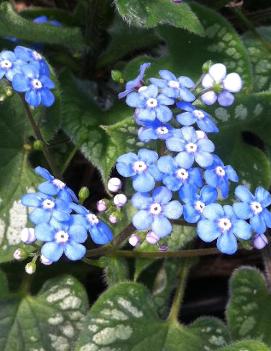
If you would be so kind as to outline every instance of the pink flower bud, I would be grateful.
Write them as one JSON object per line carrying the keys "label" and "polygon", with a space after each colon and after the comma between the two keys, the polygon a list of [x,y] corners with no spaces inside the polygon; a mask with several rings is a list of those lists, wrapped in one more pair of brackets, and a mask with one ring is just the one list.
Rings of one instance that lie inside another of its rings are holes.
{"label": "pink flower bud", "polygon": [[41,254],[40,259],[41,263],[45,265],[50,265],[54,262],[51,261],[46,257],[42,255]]}
{"label": "pink flower bud", "polygon": [[126,195],[122,194],[117,194],[114,198],[113,200],[114,204],[118,207],[122,207],[127,203],[127,199]]}
{"label": "pink flower bud", "polygon": [[130,245],[134,247],[138,245],[140,243],[140,239],[136,234],[132,234],[129,239],[129,241],[128,239]]}
{"label": "pink flower bud", "polygon": [[263,234],[262,234],[255,236],[255,237],[253,241],[253,246],[257,249],[262,249],[268,244],[268,240],[266,236]]}
{"label": "pink flower bud", "polygon": [[158,242],[160,238],[153,232],[151,231],[152,232],[148,232],[146,236],[146,240],[148,243],[153,245],[157,243]]}
{"label": "pink flower bud", "polygon": [[118,192],[120,189],[122,185],[122,183],[120,179],[115,177],[114,178],[110,178],[108,182],[108,190],[112,192]]}
{"label": "pink flower bud", "polygon": [[34,243],[32,242],[36,241],[36,239],[34,228],[24,228],[21,232],[21,241],[27,244]]}
{"label": "pink flower bud", "polygon": [[104,200],[99,200],[97,203],[97,209],[99,212],[103,212],[106,211],[107,208],[106,203]]}
{"label": "pink flower bud", "polygon": [[159,249],[160,252],[166,252],[168,250],[168,246],[165,244],[164,244],[160,246]]}
{"label": "pink flower bud", "polygon": [[118,220],[116,216],[111,214],[109,217],[109,222],[113,224],[115,224],[119,221]]}

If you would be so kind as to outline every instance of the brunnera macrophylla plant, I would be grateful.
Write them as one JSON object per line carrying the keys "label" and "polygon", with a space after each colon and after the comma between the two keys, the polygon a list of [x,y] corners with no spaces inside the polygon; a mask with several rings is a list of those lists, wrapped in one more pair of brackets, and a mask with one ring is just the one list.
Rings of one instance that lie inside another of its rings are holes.
{"label": "brunnera macrophylla plant", "polygon": [[[131,219],[133,232],[128,239],[131,246],[138,246],[143,238],[150,244],[158,245],[161,251],[165,250],[165,245],[160,245],[160,239],[164,242],[171,233],[174,221],[180,220],[191,225],[195,225],[198,237],[208,243],[215,241],[219,251],[231,255],[238,250],[238,241],[249,240],[253,242],[254,247],[261,249],[267,244],[266,230],[271,227],[271,214],[268,208],[271,203],[271,196],[263,187],[258,187],[253,195],[245,185],[237,185],[234,191],[236,199],[233,204],[220,205],[219,201],[225,203],[229,195],[231,183],[238,184],[239,179],[236,171],[229,165],[225,165],[215,152],[215,145],[208,137],[214,133],[220,133],[215,121],[204,109],[204,105],[218,104],[224,107],[234,104],[235,94],[242,89],[242,78],[236,73],[228,73],[225,65],[219,63],[205,65],[202,76],[196,84],[189,77],[183,76],[177,77],[167,69],[159,71],[159,78],[145,79],[145,72],[151,64],[147,63],[140,66],[139,74],[134,80],[127,82],[124,91],[119,94],[119,99],[125,99],[127,105],[134,109],[134,120],[138,127],[138,140],[145,144],[137,153],[129,152],[119,156],[116,162],[116,168],[121,177],[130,178],[135,192],[130,200],[136,212]],[[71,261],[82,260],[87,253],[86,244],[88,237],[97,245],[108,245],[113,239],[112,227],[118,220],[118,214],[127,202],[127,196],[120,192],[122,185],[120,178],[111,178],[108,183],[108,190],[113,193],[119,193],[110,200],[100,200],[97,204],[97,213],[92,213],[82,204],[86,196],[79,193],[79,198],[58,176],[52,166],[52,175],[46,168],[38,167],[34,170],[43,180],[35,193],[24,194],[20,202],[29,209],[29,220],[33,226],[23,230],[21,238],[24,243],[33,245],[32,261],[26,265],[26,271],[31,274],[35,271],[37,258],[46,266],[56,262],[64,255]],[[38,51],[17,45],[13,52],[5,50],[0,53],[0,77],[7,80],[15,92],[19,93],[28,106],[29,112],[40,105],[50,107],[56,101],[53,93],[54,85],[47,62]],[[23,249],[17,249],[14,254],[15,259],[24,259],[29,256]],[[48,164],[52,165],[52,160],[48,159]]]}

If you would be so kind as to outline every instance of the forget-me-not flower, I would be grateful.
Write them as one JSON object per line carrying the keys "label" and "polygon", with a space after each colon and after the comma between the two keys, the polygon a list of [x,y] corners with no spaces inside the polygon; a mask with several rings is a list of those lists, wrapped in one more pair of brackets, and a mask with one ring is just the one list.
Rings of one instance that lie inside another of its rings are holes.
{"label": "forget-me-not flower", "polygon": [[132,222],[136,229],[141,230],[148,230],[150,229],[158,235],[156,236],[163,237],[170,234],[172,230],[172,225],[168,219],[178,219],[182,214],[182,206],[179,201],[175,200],[171,201],[172,197],[172,192],[162,185],[161,187],[155,188],[151,196],[149,193],[138,193],[134,194],[132,198],[132,202],[133,206],[140,210],[133,216]]}
{"label": "forget-me-not flower", "polygon": [[236,182],[238,182],[238,176],[236,172],[233,168],[233,167],[229,165],[225,166],[221,159],[218,156],[214,155],[214,157],[212,165],[205,170],[204,175],[205,180],[207,184],[220,190],[223,197],[224,198],[228,197],[229,191],[229,181]]}
{"label": "forget-me-not flower", "polygon": [[193,93],[188,89],[194,88],[195,84],[190,78],[185,76],[181,76],[177,78],[173,73],[167,70],[159,70],[159,74],[162,79],[152,78],[150,79],[151,83],[155,85],[160,88],[163,94],[171,98],[178,99],[189,102],[194,101],[195,97]]}
{"label": "forget-me-not flower", "polygon": [[43,57],[38,51],[22,46],[16,46],[14,50],[17,59],[21,61],[33,65],[31,66],[36,66],[36,67],[41,75],[45,75],[48,76],[50,75],[50,71],[49,67],[47,63]]}
{"label": "forget-me-not flower", "polygon": [[7,50],[3,50],[0,54],[0,78],[1,80],[4,76],[10,81],[12,81],[15,74],[20,72],[20,66],[17,61],[17,59],[15,55],[12,51]]}
{"label": "forget-me-not flower", "polygon": [[177,102],[177,107],[185,111],[187,111],[177,115],[176,118],[179,123],[184,126],[190,126],[196,123],[198,127],[203,131],[207,133],[212,133],[217,132],[219,131],[214,121],[213,121],[211,116],[206,112],[194,106],[190,103],[184,102]]}
{"label": "forget-me-not flower", "polygon": [[204,219],[199,220],[197,227],[197,234],[203,241],[207,242],[211,242],[217,239],[217,247],[220,252],[227,254],[234,254],[237,250],[238,246],[237,243],[237,239],[247,240],[251,238],[252,232],[251,226],[246,221],[237,218],[233,210],[232,206],[226,205],[222,207],[220,204],[215,203],[206,206],[203,211]]}
{"label": "forget-me-not flower", "polygon": [[130,152],[126,154],[120,156],[117,160],[116,168],[119,174],[125,177],[131,177],[133,186],[135,190],[141,192],[145,192],[149,191],[153,189],[155,185],[155,181],[160,179],[161,176],[156,164],[158,158],[158,154],[154,151],[146,149],[140,149],[137,154]]}
{"label": "forget-me-not flower", "polygon": [[235,196],[242,202],[237,202],[233,204],[233,208],[235,213],[239,218],[244,219],[249,219],[249,221],[253,230],[256,234],[263,234],[266,230],[266,228],[271,228],[271,214],[267,207],[269,207],[271,203],[271,196],[269,192],[260,186],[256,188],[255,195],[252,194],[247,187],[243,185],[239,185],[235,190]]}
{"label": "forget-me-not flower", "polygon": [[199,166],[205,168],[211,165],[213,161],[213,157],[212,153],[215,148],[213,142],[207,138],[199,139],[195,130],[193,127],[184,127],[180,129],[181,135],[174,135],[170,138],[166,140],[167,148],[171,151],[179,152],[176,157],[176,160],[180,166],[187,169],[191,167],[195,160]]}
{"label": "forget-me-not flower", "polygon": [[39,24],[47,24],[57,27],[63,26],[62,25],[59,21],[55,20],[50,20],[47,16],[43,15],[41,16],[39,16],[34,19],[33,20],[34,23]]}
{"label": "forget-me-not flower", "polygon": [[143,86],[139,88],[138,92],[133,92],[128,95],[126,99],[126,102],[128,106],[136,108],[135,115],[136,121],[140,123],[140,122],[153,121],[157,119],[164,123],[168,122],[172,118],[173,114],[171,110],[168,105],[174,105],[174,100],[170,98],[163,94],[159,93],[159,89],[154,84],[149,86]]}
{"label": "forget-me-not flower", "polygon": [[144,123],[144,126],[140,127],[138,131],[138,136],[139,140],[143,142],[147,142],[151,140],[155,140],[159,139],[160,140],[165,140],[172,136],[173,127],[169,124],[167,123],[163,123],[158,120],[156,120],[148,123]]}

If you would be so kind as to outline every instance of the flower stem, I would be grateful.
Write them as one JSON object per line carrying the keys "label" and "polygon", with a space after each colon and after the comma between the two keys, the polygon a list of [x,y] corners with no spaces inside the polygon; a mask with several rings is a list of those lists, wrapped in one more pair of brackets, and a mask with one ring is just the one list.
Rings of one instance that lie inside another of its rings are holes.
{"label": "flower stem", "polygon": [[262,256],[264,267],[265,272],[265,276],[267,284],[269,291],[271,291],[271,249],[270,245],[267,245],[262,251]]}
{"label": "flower stem", "polygon": [[29,106],[25,100],[23,95],[19,94],[20,97],[26,112],[27,116],[35,135],[37,139],[41,141],[43,145],[42,151],[43,151],[44,156],[48,163],[54,176],[61,179],[62,178],[62,174],[60,173],[55,165],[55,163],[49,151],[48,147],[36,122],[32,114],[32,112]]}
{"label": "flower stem", "polygon": [[182,304],[188,274],[191,263],[189,260],[185,260],[181,268],[179,275],[179,283],[176,290],[173,300],[172,304],[168,318],[168,321],[173,322],[179,321],[178,320],[178,318],[181,304]]}

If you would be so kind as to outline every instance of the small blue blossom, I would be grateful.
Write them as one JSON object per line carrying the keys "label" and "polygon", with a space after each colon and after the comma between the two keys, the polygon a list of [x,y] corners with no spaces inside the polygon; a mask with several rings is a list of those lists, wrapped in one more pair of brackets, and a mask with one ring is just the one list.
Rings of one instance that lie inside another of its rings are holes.
{"label": "small blue blossom", "polygon": [[191,191],[186,187],[181,188],[179,194],[180,198],[185,204],[183,207],[183,215],[186,222],[191,223],[195,223],[199,221],[202,217],[203,209],[204,211],[205,206],[210,204],[216,202],[218,195],[217,190],[214,188],[209,186],[205,186],[201,189],[199,194],[193,191]]}
{"label": "small blue blossom", "polygon": [[15,55],[12,51],[4,50],[0,53],[0,78],[1,80],[4,76],[10,81],[12,81],[15,74],[20,72],[20,66]]}
{"label": "small blue blossom", "polygon": [[41,54],[35,50],[33,50],[29,48],[21,46],[17,46],[14,50],[15,55],[18,60],[33,65],[31,66],[35,66],[41,75],[49,76],[50,75],[50,71],[49,67],[47,63]]}
{"label": "small blue blossom", "polygon": [[236,172],[233,168],[233,167],[229,165],[225,166],[221,159],[218,156],[214,155],[213,163],[204,173],[204,177],[207,184],[211,186],[220,190],[223,197],[223,198],[227,198],[229,193],[229,181],[236,182],[238,182],[238,176]]}
{"label": "small blue blossom", "polygon": [[67,202],[71,202],[73,201],[78,202],[78,199],[74,192],[63,182],[60,180],[55,178],[51,175],[49,171],[44,168],[39,166],[35,168],[35,173],[42,177],[43,178],[47,181],[42,183],[38,186],[38,190],[43,193],[47,195],[54,196],[56,195],[61,199]]}
{"label": "small blue blossom", "polygon": [[232,206],[226,205],[222,207],[222,206],[216,203],[205,206],[203,211],[203,215],[205,219],[201,219],[198,223],[197,228],[197,233],[200,238],[204,241],[208,243],[214,241],[212,240],[217,240],[217,247],[220,252],[227,254],[234,254],[237,250],[238,246],[237,243],[237,239],[247,240],[251,238],[252,232],[251,226],[246,221],[237,218],[233,210]]}
{"label": "small blue blossom", "polygon": [[39,16],[34,19],[33,20],[34,23],[39,24],[47,24],[58,27],[62,26],[62,25],[59,21],[55,20],[49,20],[47,16],[43,15],[44,16]]}
{"label": "small blue blossom", "polygon": [[66,257],[73,261],[82,259],[86,253],[86,249],[84,245],[81,244],[87,240],[87,231],[85,227],[73,222],[72,217],[71,220],[67,222],[58,223],[58,226],[56,227],[47,223],[38,224],[35,228],[36,239],[46,243],[41,247],[41,254],[49,260],[53,262],[57,262],[64,253]]}
{"label": "small blue blossom", "polygon": [[29,64],[21,67],[21,73],[17,74],[13,77],[12,85],[14,90],[18,92],[25,92],[25,99],[28,104],[34,107],[41,105],[48,107],[54,103],[55,99],[54,94],[49,90],[55,87],[54,82],[46,75],[41,75],[37,67]]}
{"label": "small blue blossom", "polygon": [[177,107],[185,111],[187,111],[177,115],[176,118],[179,123],[184,126],[190,126],[196,123],[199,128],[203,131],[207,133],[212,133],[217,132],[219,131],[215,123],[210,115],[204,111],[194,106],[190,103],[184,102],[179,102],[178,104],[177,102]]}
{"label": "small blue blossom", "polygon": [[240,185],[235,189],[235,195],[240,202],[234,203],[233,206],[234,211],[237,216],[242,219],[249,219],[250,224],[253,230],[257,234],[263,234],[266,230],[266,228],[271,228],[271,214],[267,207],[269,207],[271,203],[271,196],[269,192],[262,187],[257,187],[254,196],[246,186]]}
{"label": "small blue blossom", "polygon": [[178,98],[184,101],[190,102],[195,100],[195,95],[188,89],[194,88],[195,84],[190,78],[185,76],[180,76],[178,79],[174,74],[167,70],[159,70],[159,74],[162,79],[152,78],[150,79],[151,83],[155,85],[161,89],[163,94],[171,98],[177,99]]}
{"label": "small blue blossom", "polygon": [[51,196],[46,195],[42,193],[30,193],[23,196],[21,200],[22,204],[27,207],[35,208],[29,215],[29,219],[35,224],[44,223],[48,223],[53,217],[57,221],[68,221],[70,217],[71,210],[70,202],[67,202],[61,199],[56,199]]}
{"label": "small blue blossom", "polygon": [[136,191],[142,192],[146,192],[151,190],[154,188],[156,180],[160,180],[161,176],[156,164],[158,158],[158,154],[154,151],[146,149],[139,149],[138,155],[130,152],[121,156],[117,160],[116,168],[119,174],[125,177],[132,177],[133,182],[133,186]]}
{"label": "small blue blossom", "polygon": [[186,169],[182,167],[179,163],[177,159],[170,156],[162,156],[157,163],[158,168],[162,174],[162,182],[169,190],[173,191],[177,191],[181,188],[186,188],[188,192],[196,192],[198,188],[202,187],[203,184],[201,172],[199,168],[192,168]]}
{"label": "small blue blossom", "polygon": [[163,123],[158,120],[149,123],[145,123],[138,131],[138,136],[139,140],[143,142],[147,142],[151,140],[157,140],[157,139],[161,140],[165,140],[172,136],[172,133],[173,129],[171,125],[167,123]]}
{"label": "small blue blossom", "polygon": [[177,156],[176,155],[176,160],[180,166],[187,169],[191,167],[195,160],[199,166],[205,168],[209,166],[213,163],[213,155],[211,154],[215,148],[213,143],[207,138],[199,139],[195,130],[193,127],[182,127],[179,133],[174,135],[166,141],[167,148],[171,151],[179,152]]}
{"label": "small blue blossom", "polygon": [[139,75],[133,80],[127,82],[125,87],[125,91],[122,92],[118,94],[118,98],[120,99],[125,97],[129,94],[135,90],[137,90],[143,85],[143,81],[146,69],[150,67],[151,63],[145,63],[140,66]]}
{"label": "small blue blossom", "polygon": [[157,119],[164,123],[168,122],[172,118],[173,114],[168,105],[174,105],[174,100],[162,94],[160,94],[158,88],[153,85],[147,86],[142,86],[137,92],[133,92],[128,95],[126,99],[126,102],[128,106],[136,108],[135,115],[136,120],[140,122],[153,121]]}
{"label": "small blue blossom", "polygon": [[147,230],[151,229],[157,236],[162,237],[166,236],[170,234],[172,230],[172,225],[168,219],[178,219],[182,214],[182,206],[179,201],[175,200],[171,201],[172,197],[172,192],[163,186],[155,189],[151,195],[148,193],[138,193],[134,194],[131,201],[134,207],[140,210],[134,215],[132,222],[136,229],[141,230]]}

